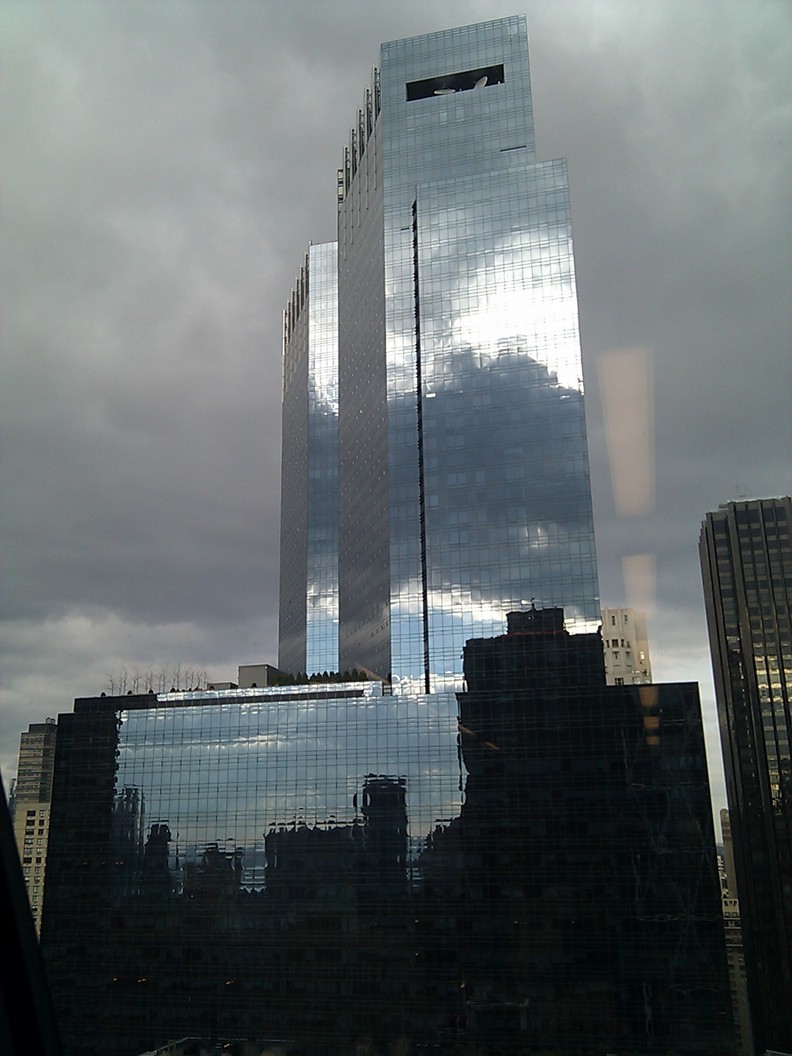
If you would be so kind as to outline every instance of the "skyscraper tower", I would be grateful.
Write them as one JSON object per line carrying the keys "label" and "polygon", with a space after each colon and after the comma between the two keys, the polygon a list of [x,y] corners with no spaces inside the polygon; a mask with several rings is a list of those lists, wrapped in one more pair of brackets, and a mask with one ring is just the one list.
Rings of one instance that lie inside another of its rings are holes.
{"label": "skyscraper tower", "polygon": [[529,603],[564,606],[570,629],[586,632],[598,626],[599,610],[566,166],[563,160],[536,162],[525,18],[514,17],[383,44],[379,65],[350,135],[338,181],[339,443],[339,667],[360,666],[392,679],[397,686],[427,691],[460,684],[464,640],[499,633],[507,612]]}
{"label": "skyscraper tower", "polygon": [[717,703],[719,712],[748,985],[756,1051],[792,1051],[792,828],[792,757],[790,753],[792,688],[792,500],[785,498],[731,502],[708,514],[701,532],[700,549]]}

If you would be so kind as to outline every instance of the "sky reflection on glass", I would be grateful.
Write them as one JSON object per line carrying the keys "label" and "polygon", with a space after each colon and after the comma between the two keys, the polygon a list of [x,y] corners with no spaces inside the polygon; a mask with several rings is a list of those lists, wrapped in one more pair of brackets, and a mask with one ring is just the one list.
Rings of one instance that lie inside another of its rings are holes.
{"label": "sky reflection on glass", "polygon": [[[457,748],[457,704],[453,694],[383,696],[378,683],[355,683],[331,687],[351,695],[332,700],[290,698],[286,700],[245,699],[236,691],[218,694],[218,703],[190,705],[190,694],[181,694],[183,705],[121,712],[116,791],[134,788],[142,792],[145,833],[156,823],[166,823],[172,833],[168,864],[175,878],[187,864],[199,861],[207,846],[216,843],[222,851],[243,850],[242,886],[259,887],[263,882],[265,833],[283,828],[361,826],[361,797],[367,777],[372,775],[405,781],[409,852],[415,858],[432,828],[459,815],[461,774]],[[178,695],[170,694],[159,699],[171,701]]]}

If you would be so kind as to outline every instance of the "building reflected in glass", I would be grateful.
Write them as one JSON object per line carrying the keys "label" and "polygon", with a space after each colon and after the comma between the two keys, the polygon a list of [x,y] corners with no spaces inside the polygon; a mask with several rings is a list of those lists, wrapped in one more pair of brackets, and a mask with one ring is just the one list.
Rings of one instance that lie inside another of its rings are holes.
{"label": "building reflected in glass", "polygon": [[[441,994],[423,992],[430,964],[420,958],[415,909],[429,837],[459,816],[462,797],[455,696],[384,696],[380,683],[355,683],[78,700],[60,731],[44,947],[67,1053],[113,1053],[129,1056],[178,1036],[296,1038],[306,1052],[346,1053],[360,1038],[431,1034],[449,1017]],[[455,983],[452,1022],[459,1009]]]}
{"label": "building reflected in glass", "polygon": [[725,954],[700,713],[695,685],[605,687],[600,634],[568,635],[561,610],[512,614],[508,635],[468,642],[465,653],[466,693],[385,695],[379,682],[78,699],[73,714],[60,716],[42,940],[67,1053],[130,1056],[180,1036],[281,1038],[307,1053],[341,1056],[367,1044],[373,1052],[660,1054],[723,1056],[731,1051]]}

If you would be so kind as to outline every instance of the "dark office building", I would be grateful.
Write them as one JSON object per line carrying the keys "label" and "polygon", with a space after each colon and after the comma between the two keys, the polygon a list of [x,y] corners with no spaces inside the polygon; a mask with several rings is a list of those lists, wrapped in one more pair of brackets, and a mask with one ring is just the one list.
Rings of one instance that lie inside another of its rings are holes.
{"label": "dark office building", "polygon": [[708,781],[697,686],[688,684],[606,687],[599,634],[567,635],[561,609],[509,615],[510,634],[494,639],[468,641],[465,652],[466,693],[459,694],[461,751],[466,774],[465,799],[459,823],[465,873],[465,903],[472,939],[465,951],[470,1005],[478,1028],[505,1041],[519,1029],[531,1053],[724,1053],[732,1051],[732,1033]]}
{"label": "dark office building", "polygon": [[510,635],[468,642],[465,653],[466,693],[386,695],[378,682],[79,699],[73,715],[60,716],[43,942],[68,1053],[133,1055],[175,1036],[268,1037],[291,1040],[306,1053],[341,1056],[366,1043],[372,1052],[410,1052],[648,1056],[723,1056],[731,1051],[723,930],[697,690],[691,685],[606,688],[599,634],[568,635],[561,610],[510,615]]}
{"label": "dark office building", "polygon": [[713,667],[723,749],[748,988],[756,1050],[792,1051],[792,757],[790,753],[792,688],[792,500],[785,498],[731,502],[708,514],[702,529],[700,549]]}

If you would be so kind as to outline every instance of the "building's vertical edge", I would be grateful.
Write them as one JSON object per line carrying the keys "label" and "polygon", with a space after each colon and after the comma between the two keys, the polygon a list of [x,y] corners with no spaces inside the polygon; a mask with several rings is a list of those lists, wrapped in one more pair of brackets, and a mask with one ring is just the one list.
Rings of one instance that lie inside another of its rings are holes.
{"label": "building's vertical edge", "polygon": [[[386,394],[385,305],[390,293],[391,274],[386,272],[383,236],[382,115],[376,108],[367,120],[365,149],[352,174],[350,150],[345,151],[342,173],[343,191],[338,210],[339,388],[339,665],[342,671],[361,665],[387,679],[390,675],[390,512]],[[379,79],[376,73],[373,95],[379,99]]]}
{"label": "building's vertical edge", "polygon": [[307,254],[285,309],[283,344],[281,506],[278,668],[295,674],[306,670],[308,467],[309,315],[306,303],[306,291],[309,281],[309,258]]}
{"label": "building's vertical edge", "polygon": [[311,245],[309,252],[309,357],[307,394],[307,433],[306,636],[304,672],[310,673],[338,671],[338,342],[337,243]]}

